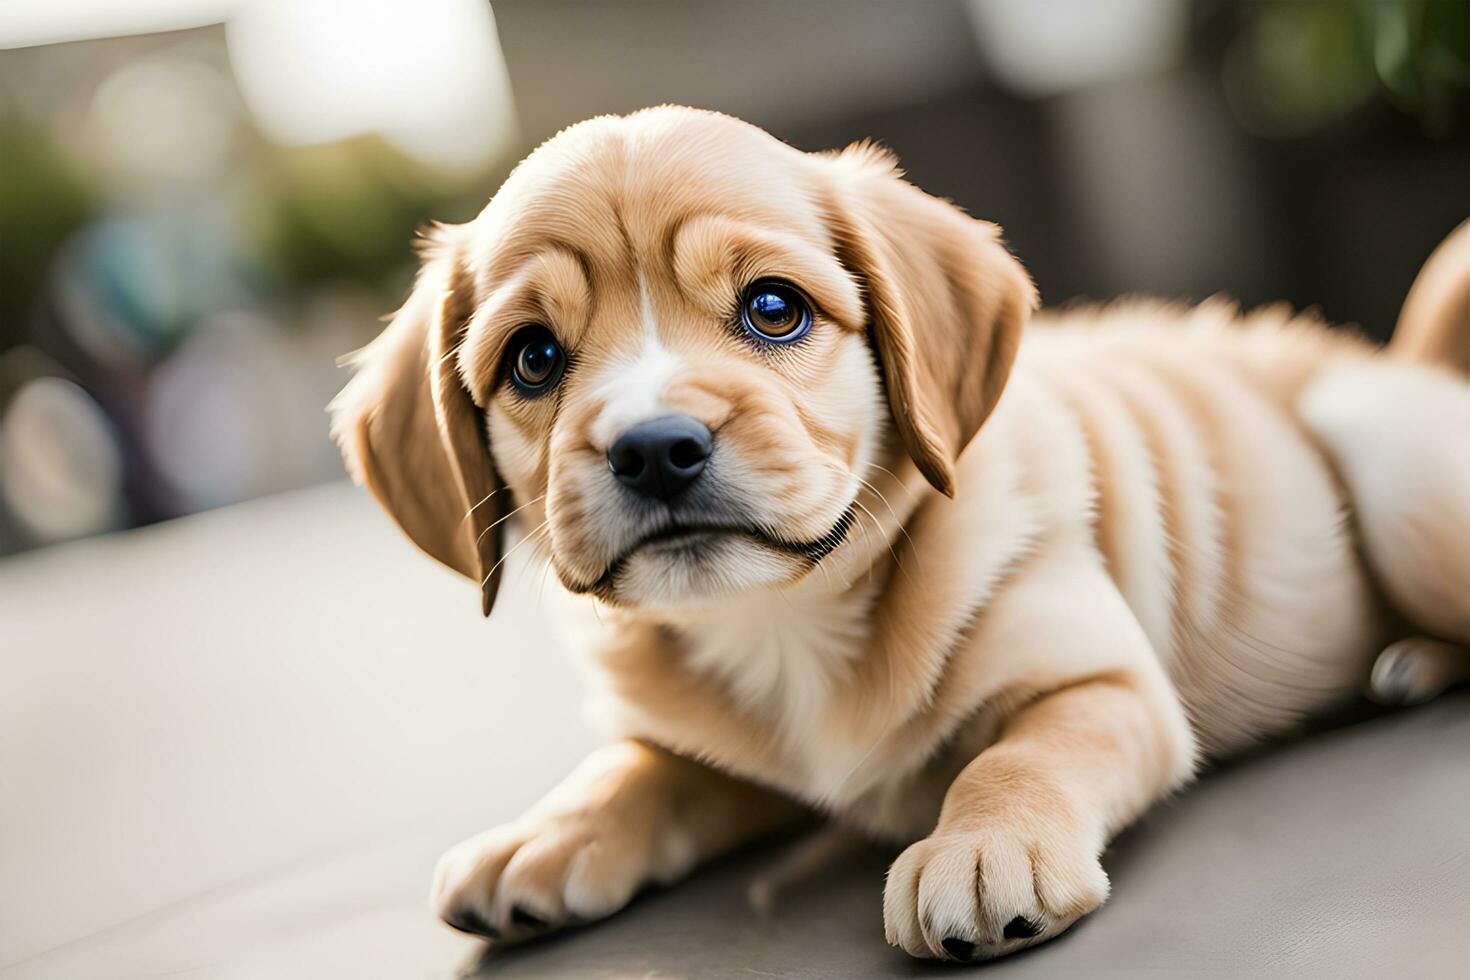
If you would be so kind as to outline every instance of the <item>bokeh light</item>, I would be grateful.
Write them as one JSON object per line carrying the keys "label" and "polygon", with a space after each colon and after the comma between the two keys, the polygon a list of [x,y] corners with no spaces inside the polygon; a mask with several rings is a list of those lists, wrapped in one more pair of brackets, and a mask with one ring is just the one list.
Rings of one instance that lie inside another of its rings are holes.
{"label": "bokeh light", "polygon": [[98,144],[99,159],[106,171],[123,179],[150,182],[157,180],[198,180],[218,171],[226,163],[235,135],[235,122],[230,111],[234,100],[233,86],[214,67],[199,60],[176,56],[163,56],[121,66],[98,86],[89,115],[89,127]]}
{"label": "bokeh light", "polygon": [[31,534],[41,542],[52,542],[112,529],[122,523],[122,461],[115,435],[106,414],[80,386],[59,377],[41,377],[25,382],[10,400],[0,420],[0,487],[7,505]]}
{"label": "bokeh light", "polygon": [[452,168],[482,167],[507,148],[515,136],[514,111],[490,5],[479,0],[314,0],[250,0],[229,19],[226,32],[233,66],[243,95],[265,131],[282,143],[310,145],[378,132],[426,164]]}

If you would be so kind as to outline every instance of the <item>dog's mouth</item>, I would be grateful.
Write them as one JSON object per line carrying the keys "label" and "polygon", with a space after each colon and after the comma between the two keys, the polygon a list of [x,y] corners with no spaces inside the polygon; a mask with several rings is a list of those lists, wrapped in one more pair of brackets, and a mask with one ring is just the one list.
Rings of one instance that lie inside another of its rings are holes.
{"label": "dog's mouth", "polygon": [[615,579],[638,552],[648,552],[696,561],[703,546],[723,537],[747,537],[777,551],[803,558],[815,566],[842,544],[855,522],[854,505],[849,505],[830,529],[818,538],[807,541],[793,540],[752,524],[726,523],[675,520],[641,537],[610,563],[597,579],[587,584],[569,583],[570,590],[577,593],[607,595]]}

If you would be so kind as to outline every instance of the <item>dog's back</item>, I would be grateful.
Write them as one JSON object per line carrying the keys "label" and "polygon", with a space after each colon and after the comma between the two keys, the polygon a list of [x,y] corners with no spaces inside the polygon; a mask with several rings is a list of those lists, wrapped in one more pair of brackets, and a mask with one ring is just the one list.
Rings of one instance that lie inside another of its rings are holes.
{"label": "dog's back", "polygon": [[[1192,308],[1138,301],[1042,314],[1024,343],[1015,378],[1017,402],[1061,404],[1074,422],[1091,468],[1092,532],[1111,574],[1162,655],[1208,753],[1226,753],[1358,692],[1383,646],[1410,633],[1414,670],[1398,670],[1394,682],[1420,688],[1384,695],[1406,699],[1451,680],[1464,655],[1444,646],[1470,643],[1470,387],[1438,367],[1407,363],[1314,319],[1271,307],[1242,317],[1226,302]],[[1444,338],[1427,343],[1416,333],[1420,347],[1443,357]],[[1001,416],[1024,416],[1028,409],[1016,403]]]}
{"label": "dog's back", "polygon": [[1213,301],[1194,308],[1129,300],[1103,308],[1047,312],[1035,321],[1025,342],[996,426],[1035,427],[1034,415],[1058,405],[1070,424],[1059,425],[1087,461],[1090,488],[1057,505],[1057,520],[1068,511],[1091,510],[1087,528],[1110,573],[1167,669],[1207,755],[1227,755],[1264,736],[1279,733],[1359,691],[1388,635],[1385,617],[1345,515],[1351,503],[1328,457],[1302,424],[1294,404],[1328,362],[1372,362],[1372,347],[1313,320],[1270,308],[1242,318],[1231,304]]}

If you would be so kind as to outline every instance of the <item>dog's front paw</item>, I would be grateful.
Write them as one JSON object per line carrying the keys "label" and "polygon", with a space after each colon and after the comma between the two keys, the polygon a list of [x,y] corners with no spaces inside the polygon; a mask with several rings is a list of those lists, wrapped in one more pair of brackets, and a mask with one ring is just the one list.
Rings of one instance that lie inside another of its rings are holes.
{"label": "dog's front paw", "polygon": [[966,961],[998,957],[1051,938],[1100,905],[1108,894],[1108,880],[1096,856],[1096,849],[1084,834],[1002,821],[998,825],[939,832],[908,847],[889,869],[884,896],[885,929],[888,942],[917,957]]}
{"label": "dog's front paw", "polygon": [[687,871],[694,861],[689,847],[677,829],[637,826],[598,811],[577,811],[524,820],[474,836],[451,849],[439,860],[431,897],[436,914],[454,928],[504,942],[524,940],[558,928],[602,918],[623,907],[643,884],[667,883]]}

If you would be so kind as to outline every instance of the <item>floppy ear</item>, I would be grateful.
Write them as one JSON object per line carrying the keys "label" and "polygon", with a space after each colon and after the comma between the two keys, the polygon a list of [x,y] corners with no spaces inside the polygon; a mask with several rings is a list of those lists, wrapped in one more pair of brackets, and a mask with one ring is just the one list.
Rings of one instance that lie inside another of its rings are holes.
{"label": "floppy ear", "polygon": [[499,533],[493,526],[507,510],[507,500],[490,458],[483,414],[461,382],[456,352],[474,308],[473,285],[456,251],[449,245],[432,246],[410,297],[381,335],[353,358],[359,371],[331,404],[333,434],[355,481],[366,486],[416,545],[432,557],[481,584],[483,613],[488,616],[499,584]]}
{"label": "floppy ear", "polygon": [[953,497],[955,461],[998,401],[1018,349],[1021,331],[1037,301],[1035,287],[1018,261],[1003,247],[998,226],[970,218],[956,206],[928,195],[902,179],[892,157],[868,144],[858,144],[828,158],[835,174],[829,205],[829,221],[840,259],[864,289],[871,338],[882,371],[889,404],[898,431],[913,462],[936,489]]}

